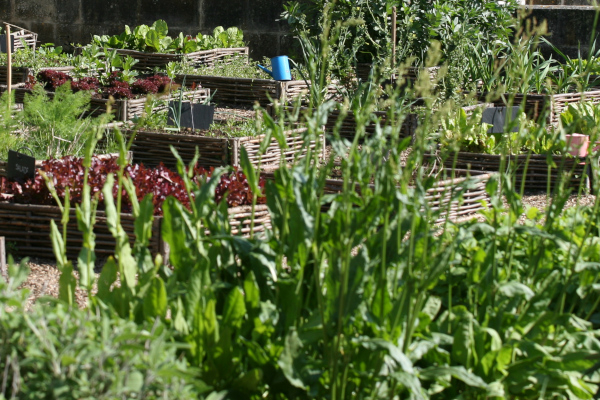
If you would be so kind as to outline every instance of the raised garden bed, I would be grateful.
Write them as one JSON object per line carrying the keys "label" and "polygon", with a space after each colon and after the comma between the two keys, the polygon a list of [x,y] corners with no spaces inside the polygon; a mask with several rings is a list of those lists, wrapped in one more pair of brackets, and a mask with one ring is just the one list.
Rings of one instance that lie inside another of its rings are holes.
{"label": "raised garden bed", "polygon": [[[21,256],[31,256],[54,259],[54,255],[50,235],[50,221],[54,220],[61,230],[62,213],[57,206],[18,204],[0,202],[0,235],[5,237],[10,246],[8,253]],[[106,224],[106,214],[102,211],[97,211],[94,232],[96,236],[95,243],[95,253],[100,257],[114,256],[115,241]],[[250,233],[252,206],[240,206],[228,209],[229,221],[233,234],[248,237]],[[70,259],[75,260],[79,253],[83,240],[82,236],[77,227],[77,220],[75,208],[71,208],[69,222],[67,226],[67,254]],[[168,255],[168,247],[162,239],[161,233],[162,217],[155,216],[152,225],[152,236],[149,247],[152,254],[160,254],[167,259]],[[269,212],[266,205],[255,205],[254,233],[258,234],[269,229],[271,225]],[[129,237],[132,246],[135,240],[134,219],[133,215],[121,213],[120,219],[123,228]]]}
{"label": "raised garden bed", "polygon": [[[229,77],[204,75],[182,75],[176,75],[176,82],[181,84],[185,81],[186,86],[195,84],[205,88],[209,88],[214,95],[213,100],[218,103],[232,104],[243,106],[251,106],[258,102],[262,107],[266,106],[276,99],[285,102],[293,101],[299,96],[306,94],[309,90],[309,82],[302,80],[282,81],[278,81],[270,79],[264,79]],[[333,94],[337,93],[336,85],[332,84],[328,89],[329,94]]]}
{"label": "raised garden bed", "polygon": [[[8,162],[3,160],[0,160],[0,177],[6,177],[7,170],[8,166]],[[94,155],[95,158],[101,159],[118,158],[119,154],[115,153],[110,153],[112,154],[106,154]],[[36,168],[37,168],[41,167],[43,160],[36,160]],[[131,162],[132,158],[132,154],[133,153],[129,152],[127,154],[127,158],[128,162]]]}
{"label": "raised garden bed", "polygon": [[[0,202],[0,236],[4,236],[13,249],[7,252],[17,255],[28,256],[34,256],[42,258],[54,258],[52,243],[50,239],[50,221],[54,220],[60,228],[62,214],[59,208],[55,206],[20,204],[15,204]],[[96,236],[96,255],[101,256],[114,255],[115,241],[106,224],[106,214],[102,211],[97,211],[96,222],[94,232]],[[75,259],[80,251],[83,238],[77,227],[77,220],[75,208],[70,209],[70,220],[67,226],[67,254],[71,259]],[[152,238],[150,242],[150,249],[153,254],[165,253],[160,235],[161,217],[155,217],[152,226]],[[132,244],[135,240],[134,229],[134,215],[121,213],[121,223]]]}
{"label": "raised garden bed", "polygon": [[[353,113],[349,112],[343,121],[340,128],[340,136],[353,141],[356,131],[356,121]],[[412,137],[415,133],[418,123],[417,115],[412,113],[407,115],[402,123],[400,131],[400,137]],[[334,130],[338,117],[339,119],[340,112],[335,110],[329,114],[325,128],[326,132],[330,133]],[[376,111],[372,113],[381,120],[381,126],[385,126],[387,121],[388,113],[384,111]],[[376,126],[376,124],[372,122],[365,127],[367,135],[374,134]],[[275,117],[275,107],[269,106],[267,110],[271,116]],[[302,114],[310,110],[308,107],[301,107],[300,110]],[[290,106],[284,108],[284,110],[291,112],[294,108]]]}
{"label": "raised garden bed", "polygon": [[[21,83],[26,83],[29,75],[34,75],[35,71],[31,68],[25,67],[11,67],[12,73],[11,81],[14,86]],[[8,66],[0,66],[0,85],[6,85],[7,79]],[[46,70],[51,70],[63,72],[67,73],[73,70],[75,68],[72,66],[65,66],[61,67],[53,67],[43,68]]]}
{"label": "raised garden bed", "polygon": [[[589,162],[584,158],[555,155],[551,156],[554,167],[548,166],[548,155],[533,154],[531,155],[516,155],[510,157],[509,161],[515,176],[517,191],[524,180],[526,191],[546,191],[549,183],[551,190],[561,179],[566,173],[567,186],[579,190],[583,180],[584,190],[588,190],[591,186],[588,170]],[[472,171],[500,172],[501,155],[494,155],[477,153],[459,152],[456,158],[450,156],[442,165],[448,169],[453,168]],[[424,162],[434,163],[439,161],[436,155],[424,155]]]}
{"label": "raised garden bed", "polygon": [[[429,205],[432,210],[443,210],[436,222],[441,222],[447,217],[453,219],[471,214],[484,209],[482,202],[484,200],[489,203],[490,198],[485,189],[485,187],[492,174],[478,171],[471,171],[454,169],[454,178],[445,178],[447,170],[439,171],[439,176],[444,177],[444,179],[435,183],[433,187],[427,190],[426,199]],[[330,194],[341,193],[343,190],[343,180],[329,179],[325,183],[324,192]],[[454,200],[458,194],[460,195],[460,200]]]}
{"label": "raised garden bed", "polygon": [[[568,108],[569,104],[578,103],[584,101],[596,104],[600,104],[600,90],[595,90],[578,93],[546,94],[514,94],[513,106],[521,106],[525,101],[524,110],[530,119],[537,120],[544,111],[548,108],[548,114],[546,121],[548,124],[556,126],[560,120],[560,114]],[[493,102],[496,106],[504,106],[512,94],[504,94],[502,98],[498,99]],[[487,94],[483,93],[479,93],[477,97],[481,100],[485,100]]]}
{"label": "raised garden bed", "polygon": [[[138,131],[131,148],[134,162],[149,165],[155,165],[161,162],[168,166],[176,166],[176,161],[170,149],[170,145],[174,147],[185,162],[189,162],[193,159],[197,146],[200,154],[199,165],[208,166],[240,165],[240,148],[245,147],[252,165],[259,165],[258,151],[264,136],[229,138],[219,138],[188,134],[163,133]],[[303,140],[300,134],[306,129],[298,129],[285,132],[286,142],[289,148],[283,153],[285,161],[292,161],[300,150],[304,156],[306,148],[303,150]],[[265,153],[261,158],[261,165],[265,167],[269,166],[274,167],[278,166],[281,156],[281,150],[277,141],[273,138]],[[309,146],[313,150],[316,146],[316,142],[312,141]],[[130,130],[125,132],[128,137],[134,132]],[[321,135],[320,139],[324,141],[324,135]],[[323,142],[320,148],[325,148]]]}
{"label": "raised garden bed", "polygon": [[[135,99],[117,99],[113,101],[109,99],[98,99],[92,98],[90,102],[90,110],[87,116],[98,116],[105,113],[110,103],[110,105],[116,121],[129,121],[135,118],[143,115],[145,104],[150,95],[146,95]],[[210,89],[200,88],[194,90],[188,91],[184,93],[185,99],[200,103],[210,97]],[[21,88],[15,88],[15,99],[17,103],[24,103],[24,98],[26,93],[30,94],[33,92],[29,89]],[[169,99],[173,99],[174,95],[162,95],[161,98]],[[157,111],[166,108],[166,105],[156,107],[152,110]],[[53,97],[55,92],[47,91],[48,96]]]}
{"label": "raised garden bed", "polygon": [[[41,257],[53,257],[53,251],[50,239],[50,220],[54,220],[60,227],[61,213],[41,176],[37,174],[33,180],[22,181],[0,178],[2,185],[2,201],[0,201],[0,234],[17,249],[12,253],[23,255],[35,255]],[[191,199],[183,187],[184,183],[179,175],[163,166],[152,169],[139,165],[128,165],[124,174],[134,182],[138,200],[151,193],[154,212],[154,221],[152,225],[152,239],[149,246],[152,253],[167,255],[168,251],[161,238],[162,205],[167,196],[173,196],[185,206],[189,206]],[[62,199],[66,196],[68,186],[72,206],[68,228],[68,255],[74,259],[79,252],[82,242],[82,237],[77,228],[75,205],[80,202],[84,183],[82,158],[65,157],[58,160],[46,160],[39,168],[52,177],[58,197]],[[252,222],[251,214],[253,197],[246,178],[239,169],[222,176],[217,184],[214,196],[217,202],[225,201],[228,206],[228,218],[233,234],[249,235]],[[119,169],[115,158],[106,156],[93,158],[88,183],[93,194],[105,187],[106,177]],[[113,253],[115,244],[111,234],[106,226],[106,215],[101,208],[97,213],[95,230],[97,254],[106,256]],[[254,219],[255,233],[263,232],[270,227],[270,215],[266,206],[264,197],[258,197]],[[133,244],[135,236],[134,219],[130,214],[131,204],[128,196],[124,196],[121,203],[123,212],[121,216],[123,227]],[[203,177],[211,177],[212,171],[196,166],[192,180],[198,184]],[[259,187],[264,187],[264,178],[259,179]]]}
{"label": "raised garden bed", "polygon": [[108,49],[111,50],[116,50],[117,53],[124,56],[130,56],[139,61],[132,68],[140,70],[153,69],[157,67],[162,68],[166,66],[169,62],[175,62],[187,60],[199,65],[203,65],[212,66],[217,62],[233,56],[240,56],[247,57],[249,53],[249,47],[240,47],[236,48],[221,48],[206,50],[183,54],[179,53],[154,53],[125,49]]}

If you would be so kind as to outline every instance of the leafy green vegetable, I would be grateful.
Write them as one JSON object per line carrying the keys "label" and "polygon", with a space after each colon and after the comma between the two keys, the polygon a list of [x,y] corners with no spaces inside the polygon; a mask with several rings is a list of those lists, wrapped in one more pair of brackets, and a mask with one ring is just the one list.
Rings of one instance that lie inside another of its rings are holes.
{"label": "leafy green vegetable", "polygon": [[188,36],[184,36],[182,32],[175,38],[168,36],[168,28],[167,23],[163,20],[157,20],[150,26],[144,25],[140,25],[131,30],[130,26],[125,26],[125,30],[121,34],[113,36],[101,35],[103,36],[94,35],[91,45],[120,49],[128,49],[142,51],[161,53],[171,53],[186,54],[202,50],[208,50],[216,48],[244,47],[242,31],[235,27],[231,27],[226,30],[222,27],[215,28],[212,36],[198,33],[196,37]]}

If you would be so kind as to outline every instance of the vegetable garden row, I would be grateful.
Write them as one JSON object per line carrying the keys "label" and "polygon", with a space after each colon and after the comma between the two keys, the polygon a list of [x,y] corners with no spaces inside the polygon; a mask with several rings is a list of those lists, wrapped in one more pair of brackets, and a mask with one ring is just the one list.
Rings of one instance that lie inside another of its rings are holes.
{"label": "vegetable garden row", "polygon": [[[286,4],[280,14],[296,37],[290,81],[273,80],[249,57],[251,48],[239,28],[216,28],[211,34],[171,35],[165,21],[128,28],[113,36],[94,36],[89,44],[73,44],[70,53],[50,44],[39,45],[37,34],[8,24],[7,53],[0,53],[0,231],[11,253],[8,280],[0,282],[1,395],[7,398],[164,398],[387,399],[594,398],[600,389],[598,286],[600,203],[563,209],[568,198],[597,191],[600,109],[600,52],[574,59],[553,48],[559,59],[542,56],[540,42],[550,46],[542,27],[532,26],[517,4],[470,0],[335,2],[314,0]],[[31,311],[24,310],[26,294],[17,287],[27,278],[27,258],[16,265],[11,256],[51,257],[60,273],[58,299],[40,299]],[[526,207],[522,198],[529,193],[547,193],[547,209]],[[88,293],[87,308],[80,310],[73,304],[76,289]]]}

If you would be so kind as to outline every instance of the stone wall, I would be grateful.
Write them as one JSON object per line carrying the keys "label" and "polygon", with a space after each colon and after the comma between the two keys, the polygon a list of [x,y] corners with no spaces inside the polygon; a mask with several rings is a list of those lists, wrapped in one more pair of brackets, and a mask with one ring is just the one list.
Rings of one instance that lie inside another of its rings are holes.
{"label": "stone wall", "polygon": [[[0,16],[2,20],[30,29],[38,33],[40,41],[65,45],[71,43],[88,43],[92,34],[119,34],[125,25],[150,24],[157,19],[165,19],[169,26],[171,35],[182,32],[186,34],[209,33],[217,26],[236,26],[241,28],[250,47],[252,58],[258,59],[289,53],[292,41],[286,22],[277,20],[283,9],[284,0],[75,0],[0,0]],[[532,5],[527,7],[531,12],[531,18],[539,22],[547,21],[551,41],[569,55],[576,56],[580,42],[585,54],[589,45],[596,10],[591,6],[556,6]],[[532,0],[536,2],[586,2],[589,0]]]}
{"label": "stone wall", "polygon": [[[532,0],[531,5],[553,5],[574,6],[591,6],[591,0]],[[526,1],[522,4],[531,4]]]}
{"label": "stone wall", "polygon": [[[546,20],[548,33],[548,40],[564,53],[572,57],[577,57],[580,48],[582,56],[587,56],[591,44],[596,38],[597,42],[596,51],[600,49],[600,40],[597,32],[592,38],[592,34],[596,12],[596,8],[589,6],[553,6],[535,5],[526,7],[531,13],[530,18],[537,23],[541,23]],[[552,53],[548,46],[543,46],[543,52],[547,54]],[[599,25],[597,31],[600,31],[600,23]]]}
{"label": "stone wall", "polygon": [[211,33],[215,27],[220,25],[225,27],[236,26],[243,30],[246,41],[249,45],[252,57],[256,59],[284,54],[291,44],[291,39],[287,34],[287,22],[277,20],[283,8],[284,0],[83,0],[0,0],[0,19],[7,22],[29,29],[39,34],[38,39],[42,42],[52,42],[58,45],[67,45],[71,43],[88,44],[92,34],[117,34],[123,31],[124,25],[152,24],[156,19],[163,19],[168,23],[171,35],[181,32],[186,34]]}

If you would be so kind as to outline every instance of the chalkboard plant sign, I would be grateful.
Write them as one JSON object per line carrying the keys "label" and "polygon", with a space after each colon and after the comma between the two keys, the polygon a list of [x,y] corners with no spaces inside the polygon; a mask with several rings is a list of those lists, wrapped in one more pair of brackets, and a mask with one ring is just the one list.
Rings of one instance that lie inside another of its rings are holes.
{"label": "chalkboard plant sign", "polygon": [[169,102],[168,123],[169,126],[175,126],[177,130],[184,128],[189,128],[203,130],[208,130],[213,122],[215,109],[214,105],[201,104],[193,103],[189,101],[181,102],[171,101]]}
{"label": "chalkboard plant sign", "polygon": [[11,179],[20,179],[24,180],[29,178],[33,178],[35,174],[35,158],[19,152],[13,150],[9,150],[8,155],[7,177]]}

